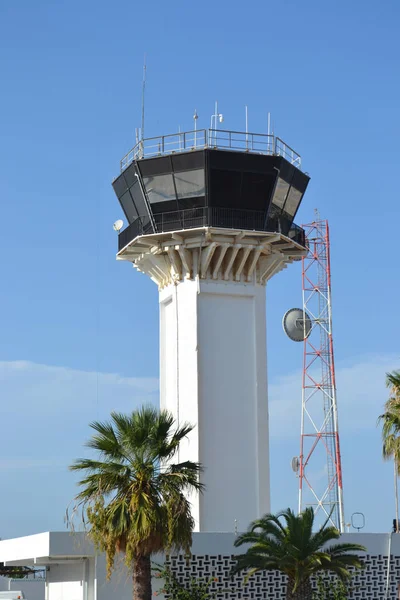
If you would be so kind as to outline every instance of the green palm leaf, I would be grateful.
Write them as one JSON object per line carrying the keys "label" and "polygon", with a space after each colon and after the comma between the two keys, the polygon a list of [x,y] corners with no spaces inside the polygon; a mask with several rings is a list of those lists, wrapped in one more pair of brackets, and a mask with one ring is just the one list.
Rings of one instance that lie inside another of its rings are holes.
{"label": "green palm leaf", "polygon": [[88,531],[98,550],[106,552],[109,577],[113,569],[116,552],[124,552],[127,566],[133,566],[133,578],[136,591],[144,589],[138,578],[145,571],[149,573],[142,600],[148,600],[151,595],[150,556],[159,551],[173,549],[189,553],[194,522],[187,494],[193,491],[203,491],[203,486],[198,479],[202,469],[199,464],[188,461],[178,464],[172,464],[180,443],[192,430],[192,426],[186,423],[175,429],[174,417],[166,411],[158,411],[152,407],[144,407],[127,415],[115,412],[111,413],[111,422],[94,422],[89,425],[94,432],[86,446],[98,453],[98,459],[84,458],[76,460],[69,469],[84,474],[78,483],[80,490],[76,497],[75,515],[80,506],[88,524]]}
{"label": "green palm leaf", "polygon": [[268,514],[250,524],[248,531],[238,536],[234,546],[239,547],[245,544],[250,546],[246,552],[236,557],[236,564],[232,573],[246,571],[246,580],[258,571],[269,570],[278,570],[287,575],[288,579],[288,598],[307,598],[311,598],[312,589],[310,582],[311,577],[321,571],[329,571],[336,574],[341,580],[346,580],[350,575],[349,567],[361,568],[362,564],[358,554],[366,551],[362,545],[343,543],[328,545],[340,537],[339,531],[326,523],[319,531],[313,532],[314,520],[314,512],[312,508],[307,508],[299,515],[289,509],[282,511],[276,515]]}
{"label": "green palm leaf", "polygon": [[379,416],[378,421],[382,428],[382,452],[384,460],[394,459],[398,467],[400,474],[400,371],[394,371],[386,374],[386,385],[389,389],[389,398],[385,404],[385,412]]}

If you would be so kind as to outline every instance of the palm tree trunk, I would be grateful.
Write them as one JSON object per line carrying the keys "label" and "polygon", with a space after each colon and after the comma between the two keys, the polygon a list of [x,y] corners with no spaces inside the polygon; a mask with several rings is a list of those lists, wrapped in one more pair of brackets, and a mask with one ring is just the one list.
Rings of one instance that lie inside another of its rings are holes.
{"label": "palm tree trunk", "polygon": [[293,593],[294,581],[290,577],[287,586],[286,596],[286,600],[312,600],[312,595],[313,595],[311,583],[308,579],[301,583],[299,587]]}
{"label": "palm tree trunk", "polygon": [[144,556],[137,556],[133,562],[133,600],[151,600],[152,596],[151,579],[151,567],[150,556],[146,555]]}

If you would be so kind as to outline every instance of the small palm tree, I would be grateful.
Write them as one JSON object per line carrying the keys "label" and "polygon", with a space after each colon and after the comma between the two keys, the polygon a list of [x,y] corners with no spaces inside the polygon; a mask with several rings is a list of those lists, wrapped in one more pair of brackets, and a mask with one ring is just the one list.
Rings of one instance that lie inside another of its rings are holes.
{"label": "small palm tree", "polygon": [[89,526],[88,532],[98,550],[106,553],[109,577],[113,569],[116,553],[124,552],[126,565],[133,570],[133,600],[151,600],[151,554],[170,549],[190,551],[194,521],[191,515],[190,504],[186,496],[187,492],[203,490],[199,480],[200,465],[189,461],[179,464],[172,464],[180,443],[192,429],[191,425],[185,424],[175,430],[173,416],[166,411],[159,412],[153,408],[145,407],[128,415],[112,412],[110,422],[93,422],[90,426],[96,432],[86,445],[99,453],[99,460],[79,459],[69,468],[73,471],[84,471],[84,477],[78,484],[82,489],[75,499],[76,507],[81,507]]}
{"label": "small palm tree", "polygon": [[389,398],[385,404],[385,412],[378,417],[378,422],[382,424],[383,458],[385,460],[394,459],[394,477],[395,497],[396,531],[399,532],[398,484],[397,479],[400,472],[400,371],[394,371],[386,374],[386,385],[389,389]]}
{"label": "small palm tree", "polygon": [[383,455],[385,459],[394,458],[396,462],[400,465],[400,448],[399,444],[400,434],[400,371],[393,371],[395,372],[386,374],[386,385],[389,389],[389,398],[385,404],[385,412],[379,417],[378,421],[382,423]]}
{"label": "small palm tree", "polygon": [[247,578],[258,571],[267,570],[277,570],[287,575],[288,579],[286,598],[293,600],[311,600],[312,594],[311,577],[322,571],[329,571],[335,573],[343,582],[350,577],[349,567],[361,568],[362,564],[358,556],[353,552],[365,552],[365,548],[359,544],[341,543],[326,547],[328,543],[340,538],[340,532],[335,528],[327,525],[328,521],[319,531],[313,533],[314,513],[313,508],[307,508],[297,516],[290,508],[275,515],[267,514],[262,518],[251,523],[247,533],[239,535],[235,542],[236,548],[245,544],[251,544],[246,553],[237,557],[237,563],[234,569],[234,573],[244,570],[248,570]]}

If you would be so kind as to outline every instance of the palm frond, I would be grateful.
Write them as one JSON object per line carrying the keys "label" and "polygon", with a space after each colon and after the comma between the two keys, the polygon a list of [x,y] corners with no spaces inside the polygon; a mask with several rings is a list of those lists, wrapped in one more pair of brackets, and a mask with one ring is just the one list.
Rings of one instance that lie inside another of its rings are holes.
{"label": "palm frond", "polygon": [[235,542],[235,546],[250,545],[246,553],[236,557],[236,563],[233,573],[247,570],[247,577],[259,570],[270,569],[277,569],[286,574],[292,582],[292,593],[309,581],[309,577],[322,570],[334,571],[340,578],[345,579],[349,576],[349,567],[361,568],[361,562],[356,552],[364,552],[365,548],[356,544],[339,544],[326,547],[328,543],[338,539],[341,535],[336,528],[330,526],[326,523],[319,531],[313,533],[314,517],[314,510],[309,506],[300,515],[289,509],[284,510],[275,515],[266,515],[250,524],[248,531],[238,536]]}
{"label": "palm frond", "polygon": [[385,412],[378,417],[378,425],[382,425],[382,437],[383,445],[382,450],[383,458],[387,460],[393,457],[399,464],[400,456],[400,370],[386,374],[386,385],[390,391],[390,396],[385,405]]}
{"label": "palm frond", "polygon": [[[277,514],[279,515],[267,514],[262,518],[254,521],[249,525],[248,532],[240,535],[236,539],[234,545],[237,547],[245,543],[249,542],[244,540],[248,534],[255,534],[259,538],[260,533],[265,536],[272,535],[279,539],[281,539],[285,534],[285,529],[279,519],[282,513]],[[257,534],[258,529],[261,531]]]}
{"label": "palm frond", "polygon": [[191,491],[195,491],[204,492],[204,484],[199,481],[199,474],[202,469],[200,465],[193,463],[188,463],[187,466],[181,465],[172,465],[166,470],[161,472],[158,478],[159,485],[167,490],[175,490],[176,492],[180,492],[184,489]]}
{"label": "palm frond", "polygon": [[396,370],[391,373],[386,373],[386,386],[391,389],[391,393],[394,395],[400,395],[400,370]]}
{"label": "palm frond", "polygon": [[340,533],[337,528],[326,524],[320,530],[316,532],[312,535],[310,540],[312,548],[316,551],[331,542],[340,538]]}
{"label": "palm frond", "polygon": [[333,556],[338,556],[344,553],[350,553],[348,552],[359,553],[359,552],[364,553],[365,551],[365,547],[359,544],[349,543],[341,543],[330,546],[332,547],[327,548],[326,552]]}
{"label": "palm frond", "polygon": [[106,472],[116,472],[120,473],[126,471],[126,465],[122,463],[122,464],[115,461],[95,461],[97,460],[82,458],[84,459],[77,459],[73,464],[69,466],[69,470],[74,471],[85,470],[89,472]]}
{"label": "palm frond", "polygon": [[250,570],[249,575],[254,573],[259,570],[275,570],[279,569],[279,561],[274,558],[270,557],[265,557],[257,555],[246,553],[235,557],[236,563],[232,569],[231,574],[232,576],[244,570]]}
{"label": "palm frond", "polygon": [[190,472],[197,475],[204,470],[201,464],[191,461],[184,461],[184,462],[168,465],[168,469],[171,473]]}
{"label": "palm frond", "polygon": [[72,471],[84,473],[78,484],[80,490],[75,499],[77,509],[80,505],[90,527],[89,532],[97,548],[107,553],[108,575],[113,565],[115,552],[125,551],[127,564],[136,556],[147,555],[169,547],[189,551],[194,523],[191,513],[191,506],[186,496],[190,492],[202,491],[204,486],[199,481],[200,465],[190,461],[174,465],[169,462],[179,447],[179,442],[193,429],[188,423],[174,430],[174,418],[170,413],[146,406],[127,415],[116,412],[111,413],[111,422],[94,421],[91,425],[94,433],[86,445],[99,454],[98,459],[82,458],[77,460],[69,467]]}

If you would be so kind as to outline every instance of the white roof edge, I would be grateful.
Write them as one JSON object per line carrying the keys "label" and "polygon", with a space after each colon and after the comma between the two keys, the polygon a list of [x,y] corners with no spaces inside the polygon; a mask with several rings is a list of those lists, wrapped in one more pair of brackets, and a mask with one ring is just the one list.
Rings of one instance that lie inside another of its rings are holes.
{"label": "white roof edge", "polygon": [[50,559],[65,558],[84,557],[93,556],[95,552],[92,544],[88,539],[85,533],[81,532],[74,533],[68,532],[44,532],[44,533],[4,540],[0,540],[0,562],[9,563],[16,563],[23,564],[23,560],[28,564],[33,564],[38,559],[48,558]]}
{"label": "white roof edge", "polygon": [[18,561],[26,559],[32,560],[37,556],[48,556],[50,547],[50,532],[44,532],[44,533],[4,540],[0,540],[0,562],[5,562]]}

